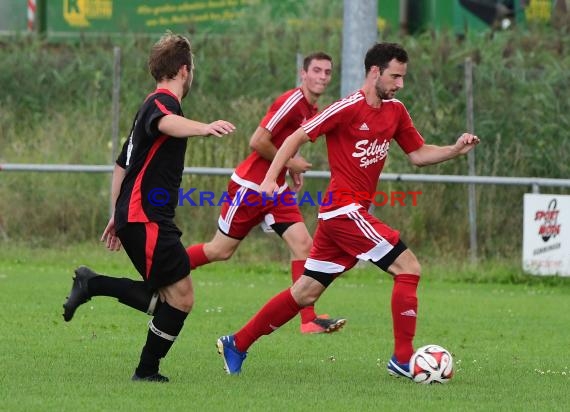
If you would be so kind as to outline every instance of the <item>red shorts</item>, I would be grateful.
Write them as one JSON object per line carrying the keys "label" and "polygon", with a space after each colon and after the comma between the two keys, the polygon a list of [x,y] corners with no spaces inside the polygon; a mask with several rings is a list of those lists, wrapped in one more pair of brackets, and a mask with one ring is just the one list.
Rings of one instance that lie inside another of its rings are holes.
{"label": "red shorts", "polygon": [[245,238],[252,228],[258,225],[263,221],[270,226],[277,223],[292,223],[303,222],[303,218],[295,199],[290,195],[286,197],[279,196],[276,201],[272,201],[271,197],[263,196],[257,192],[240,185],[232,180],[228,183],[228,196],[231,201],[223,202],[220,215],[218,222],[218,226],[221,232],[232,238],[241,239]]}
{"label": "red shorts", "polygon": [[316,272],[335,274],[341,274],[354,266],[359,259],[377,262],[389,253],[399,241],[399,232],[385,224],[362,208],[353,211],[326,219],[319,218],[317,229],[314,236],[312,249],[305,265],[306,269]]}

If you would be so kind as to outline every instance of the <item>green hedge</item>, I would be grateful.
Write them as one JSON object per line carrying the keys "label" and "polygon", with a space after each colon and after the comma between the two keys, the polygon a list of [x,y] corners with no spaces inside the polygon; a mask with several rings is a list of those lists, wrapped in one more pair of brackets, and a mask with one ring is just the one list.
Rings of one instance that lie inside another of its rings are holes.
{"label": "green hedge", "polygon": [[[568,148],[570,144],[570,72],[570,38],[565,31],[544,28],[531,31],[511,31],[458,40],[451,34],[427,33],[419,37],[385,38],[405,44],[411,58],[405,85],[398,97],[406,104],[419,130],[430,144],[451,144],[466,127],[463,60],[469,56],[475,61],[474,88],[475,128],[483,143],[476,149],[476,167],[478,175],[569,178]],[[0,38],[0,88],[0,163],[111,164],[111,110],[113,47],[119,45],[122,51],[120,134],[126,136],[137,108],[154,84],[146,71],[146,56],[155,38],[126,37],[57,44],[21,37]],[[296,79],[296,54],[326,49],[335,59],[334,80],[322,103],[327,104],[339,97],[341,34],[338,22],[342,13],[340,7],[318,8],[309,11],[321,24],[281,28],[249,22],[243,35],[231,37],[191,35],[196,58],[196,76],[192,92],[182,105],[187,116],[204,122],[224,118],[235,123],[239,131],[228,139],[192,138],[187,154],[187,166],[233,167],[248,154],[248,140],[271,101],[282,91],[294,86]],[[3,172],[0,176],[0,225],[9,238],[43,243],[70,242],[96,238],[105,225],[108,212],[108,175],[17,173]],[[468,248],[467,191],[464,185],[382,183],[378,190],[422,190],[418,207],[383,207],[375,212],[389,224],[401,230],[405,241],[425,253],[464,254]],[[522,239],[522,195],[529,187],[477,186],[479,241],[484,255],[518,255]],[[177,220],[188,242],[205,240],[216,231],[217,207],[195,208],[179,208]],[[423,169],[414,169],[399,149],[392,150],[385,172],[449,174],[467,174],[466,158]],[[226,177],[186,176],[182,185],[220,192],[226,189]],[[315,171],[327,169],[325,144],[321,141],[304,148],[302,153],[313,162]],[[309,180],[305,186],[309,191],[324,190],[325,181]],[[304,209],[310,228],[314,227],[315,208]],[[559,188],[543,188],[544,192],[567,193]]]}

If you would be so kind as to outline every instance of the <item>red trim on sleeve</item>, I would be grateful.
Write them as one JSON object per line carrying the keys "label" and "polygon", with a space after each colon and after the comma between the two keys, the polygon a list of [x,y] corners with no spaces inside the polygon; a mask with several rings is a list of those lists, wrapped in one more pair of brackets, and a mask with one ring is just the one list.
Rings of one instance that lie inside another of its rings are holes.
{"label": "red trim on sleeve", "polygon": [[158,99],[153,100],[155,101],[154,102],[158,108],[163,114],[167,115],[174,114],[164,106]]}

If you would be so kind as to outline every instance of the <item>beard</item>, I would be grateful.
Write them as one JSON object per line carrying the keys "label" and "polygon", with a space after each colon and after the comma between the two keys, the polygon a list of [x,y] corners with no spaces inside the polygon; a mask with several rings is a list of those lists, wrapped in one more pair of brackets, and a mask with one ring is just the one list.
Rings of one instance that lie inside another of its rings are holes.
{"label": "beard", "polygon": [[189,92],[190,88],[190,86],[188,82],[185,82],[183,86],[183,91],[182,98],[185,98]]}
{"label": "beard", "polygon": [[384,89],[383,89],[377,85],[375,89],[376,89],[376,93],[378,98],[382,100],[386,100],[390,99],[390,93],[392,92],[387,91]]}
{"label": "beard", "polygon": [[189,76],[187,80],[183,85],[183,91],[182,98],[185,98],[188,94],[190,90],[193,78],[192,76]]}

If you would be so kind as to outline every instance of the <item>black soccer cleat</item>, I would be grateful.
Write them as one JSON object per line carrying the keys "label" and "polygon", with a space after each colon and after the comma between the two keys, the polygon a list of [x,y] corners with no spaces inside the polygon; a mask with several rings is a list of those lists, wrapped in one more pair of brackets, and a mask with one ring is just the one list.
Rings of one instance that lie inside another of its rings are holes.
{"label": "black soccer cleat", "polygon": [[161,373],[156,373],[146,377],[141,377],[134,373],[131,379],[132,381],[145,382],[152,382],[165,383],[169,382],[169,378],[160,374]]}
{"label": "black soccer cleat", "polygon": [[77,308],[82,304],[90,300],[91,297],[88,291],[88,281],[92,278],[99,275],[83,265],[75,270],[75,275],[73,278],[73,284],[69,295],[66,301],[63,305],[64,311],[63,316],[65,321],[68,322],[72,319]]}

